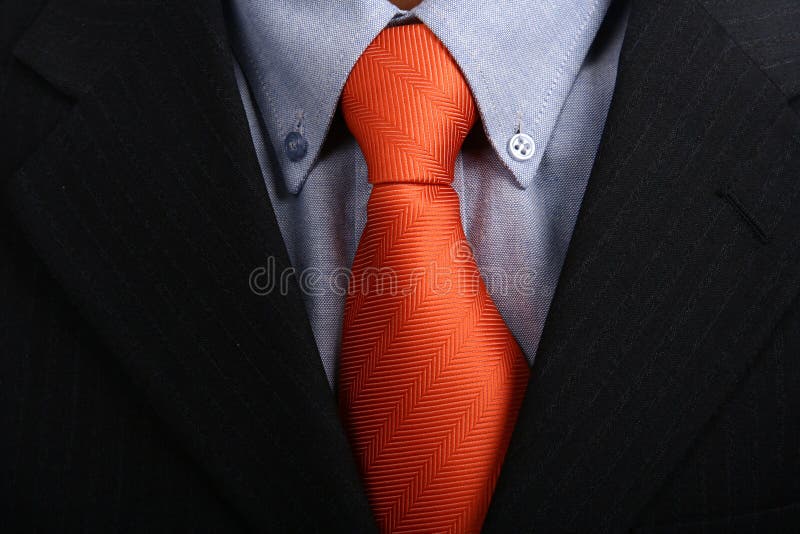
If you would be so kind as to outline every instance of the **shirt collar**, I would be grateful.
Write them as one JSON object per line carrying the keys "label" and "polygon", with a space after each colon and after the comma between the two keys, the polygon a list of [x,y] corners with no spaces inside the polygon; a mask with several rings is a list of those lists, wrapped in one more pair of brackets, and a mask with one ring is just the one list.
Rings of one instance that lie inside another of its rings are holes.
{"label": "shirt collar", "polygon": [[[416,17],[433,31],[456,59],[473,92],[487,137],[499,157],[515,177],[520,187],[528,187],[535,177],[560,112],[611,0],[568,0],[527,2],[496,0],[476,3],[472,0],[425,1],[408,13],[399,10],[387,0],[312,1],[294,0],[273,3],[256,0],[233,0],[230,4],[230,19],[235,49],[266,130],[288,191],[298,193],[318,156],[330,126],[346,77],[362,52],[394,17]],[[517,162],[508,151],[508,141],[518,130],[533,137],[536,148],[532,158]],[[303,147],[287,150],[286,137],[293,133],[302,135],[307,145],[304,156],[298,159]]]}

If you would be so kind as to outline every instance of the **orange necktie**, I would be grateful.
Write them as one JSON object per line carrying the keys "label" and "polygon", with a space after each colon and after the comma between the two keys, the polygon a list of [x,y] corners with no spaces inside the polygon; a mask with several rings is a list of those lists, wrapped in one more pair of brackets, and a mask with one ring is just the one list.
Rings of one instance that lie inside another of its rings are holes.
{"label": "orange necktie", "polygon": [[341,414],[363,477],[370,502],[382,532],[479,532],[488,507],[529,376],[527,362],[488,294],[461,226],[458,197],[451,185],[457,153],[474,122],[476,110],[468,85],[443,45],[423,24],[388,27],[373,41],[353,68],[342,94],[343,116],[365,155],[372,190],[367,209],[367,222],[354,259],[344,319],[338,395]]}

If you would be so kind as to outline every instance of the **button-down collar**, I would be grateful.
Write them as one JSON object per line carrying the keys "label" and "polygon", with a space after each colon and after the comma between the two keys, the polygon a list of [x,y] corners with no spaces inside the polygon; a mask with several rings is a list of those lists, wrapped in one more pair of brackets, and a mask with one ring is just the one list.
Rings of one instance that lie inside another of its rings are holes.
{"label": "button-down collar", "polygon": [[[323,145],[348,74],[362,52],[395,17],[416,17],[433,31],[456,59],[473,92],[487,137],[500,158],[514,175],[520,187],[528,187],[536,174],[557,119],[586,54],[611,0],[557,0],[534,2],[446,0],[427,0],[409,12],[402,12],[387,0],[314,1],[286,0],[277,3],[254,0],[232,0],[230,10],[236,52],[267,131],[288,191],[298,194]],[[530,135],[535,147],[533,156],[521,161],[509,151],[509,140],[519,132]],[[308,144],[298,151],[297,141]]]}

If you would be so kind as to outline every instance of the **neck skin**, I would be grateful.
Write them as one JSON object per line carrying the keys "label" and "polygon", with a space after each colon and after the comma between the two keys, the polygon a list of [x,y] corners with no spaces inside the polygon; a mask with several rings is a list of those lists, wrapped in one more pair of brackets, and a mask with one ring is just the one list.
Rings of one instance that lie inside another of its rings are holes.
{"label": "neck skin", "polygon": [[408,10],[413,8],[420,4],[423,0],[391,0],[392,3],[399,8],[404,10]]}

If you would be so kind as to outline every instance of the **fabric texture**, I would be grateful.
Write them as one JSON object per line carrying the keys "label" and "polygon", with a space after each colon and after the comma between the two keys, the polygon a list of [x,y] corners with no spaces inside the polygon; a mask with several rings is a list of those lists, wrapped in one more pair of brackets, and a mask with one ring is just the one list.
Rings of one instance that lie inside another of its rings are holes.
{"label": "fabric texture", "polygon": [[[456,159],[453,186],[459,196],[462,223],[493,301],[532,364],[597,148],[615,84],[619,51],[624,34],[626,11],[622,4],[609,13],[607,0],[572,0],[568,2],[521,4],[504,0],[475,6],[466,1],[426,2],[408,12],[401,12],[384,0],[362,0],[347,3],[314,2],[312,7],[247,0],[235,0],[229,5],[232,42],[240,65],[239,84],[269,196],[298,279],[329,383],[336,385],[347,277],[366,218],[366,206],[371,188],[363,155],[336,111],[340,92],[349,71],[366,46],[385,25],[422,21],[444,43],[471,87],[480,118]],[[532,135],[538,147],[533,159],[515,162],[505,146],[518,129]],[[307,156],[298,162],[289,161],[283,142],[289,132],[302,132],[309,144]],[[309,33],[322,19],[327,22],[325,32]]]}
{"label": "fabric texture", "polygon": [[368,204],[367,223],[354,260],[345,312],[338,398],[343,421],[359,465],[373,512],[382,532],[480,532],[528,380],[528,363],[488,294],[461,227],[458,197],[451,186],[456,156],[475,120],[476,110],[469,87],[444,46],[424,24],[387,27],[362,54],[347,80],[342,97],[343,116],[366,156],[372,190]]}
{"label": "fabric texture", "polygon": [[[235,77],[231,39],[218,1],[6,0],[0,4],[0,514],[3,532],[377,532],[300,292],[293,280],[283,293],[254,294],[248,282],[254,269],[273,257],[279,270],[292,266],[265,183],[283,182],[276,158],[260,169]],[[789,102],[796,102],[799,13],[788,0],[632,0],[612,104],[535,360],[528,388],[484,525],[485,534],[516,532],[800,532],[800,308],[800,118]],[[306,185],[325,176],[366,180],[348,154],[354,142],[334,119],[330,144]],[[482,151],[480,127],[466,140],[455,169]]]}

